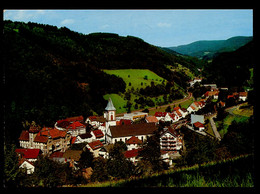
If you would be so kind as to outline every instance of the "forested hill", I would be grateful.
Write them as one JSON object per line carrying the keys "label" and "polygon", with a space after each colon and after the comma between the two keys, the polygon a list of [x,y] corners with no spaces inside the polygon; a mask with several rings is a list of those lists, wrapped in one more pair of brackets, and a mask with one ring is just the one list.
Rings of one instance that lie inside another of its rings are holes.
{"label": "forested hill", "polygon": [[254,56],[254,45],[252,40],[250,42],[236,50],[232,52],[225,52],[220,54],[215,58],[213,59],[212,63],[209,63],[205,68],[203,73],[208,83],[215,83],[219,86],[232,87],[236,86],[237,87],[244,87],[253,89],[254,85],[253,84],[253,74],[255,63],[253,56]]}
{"label": "forested hill", "polygon": [[3,48],[3,57],[5,76],[5,119],[7,135],[14,135],[13,130],[22,130],[22,122],[27,121],[36,121],[39,125],[53,126],[54,122],[59,119],[77,115],[82,115],[87,116],[94,113],[102,114],[106,103],[102,96],[108,93],[116,93],[125,91],[125,83],[122,79],[115,76],[104,73],[101,69],[148,69],[171,82],[176,82],[180,87],[185,87],[186,82],[189,78],[182,72],[173,72],[169,69],[169,65],[174,65],[176,62],[185,61],[180,57],[175,56],[147,43],[140,39],[132,36],[122,37],[116,34],[106,33],[95,33],[86,35],[72,31],[65,27],[59,28],[55,26],[31,23],[4,21]]}
{"label": "forested hill", "polygon": [[249,36],[250,37],[242,36],[235,36],[237,37],[233,37],[226,40],[203,40],[194,42],[186,45],[182,45],[175,47],[171,47],[167,48],[170,49],[185,55],[193,56],[199,58],[207,59],[211,59],[217,55],[222,52],[227,52],[234,51],[247,43],[253,39],[253,37]]}

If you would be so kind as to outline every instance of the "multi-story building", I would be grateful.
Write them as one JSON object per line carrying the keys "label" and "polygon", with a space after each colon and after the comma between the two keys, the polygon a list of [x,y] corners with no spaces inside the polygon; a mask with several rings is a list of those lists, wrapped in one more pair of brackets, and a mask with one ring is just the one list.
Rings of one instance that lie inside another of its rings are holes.
{"label": "multi-story building", "polygon": [[166,151],[178,151],[182,149],[182,136],[176,132],[173,128],[169,127],[165,127],[167,128],[164,128],[160,135],[160,146],[161,150]]}
{"label": "multi-story building", "polygon": [[30,148],[41,149],[44,155],[48,155],[56,151],[66,152],[65,151],[69,148],[71,138],[71,134],[65,131],[61,131],[57,129],[44,127],[45,128],[40,129],[37,127],[30,127],[30,129],[28,130],[23,130],[19,138],[20,147],[25,148]]}

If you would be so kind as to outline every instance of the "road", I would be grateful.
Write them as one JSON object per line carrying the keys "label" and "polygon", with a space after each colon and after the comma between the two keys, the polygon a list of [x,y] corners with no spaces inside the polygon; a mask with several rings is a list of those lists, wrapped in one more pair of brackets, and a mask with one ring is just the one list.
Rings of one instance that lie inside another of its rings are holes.
{"label": "road", "polygon": [[217,130],[215,123],[213,119],[213,117],[211,117],[209,118],[210,122],[212,128],[216,138],[220,141],[221,139],[221,137],[218,131]]}
{"label": "road", "polygon": [[[190,99],[191,97],[192,99],[192,93],[188,92],[188,96],[182,99],[176,101],[172,103],[160,106],[160,108],[164,108],[165,106],[165,108],[169,106],[171,106],[182,103]],[[124,113],[119,113],[115,115],[117,116],[123,116],[126,112]],[[152,107],[147,109],[150,111],[151,110],[155,110],[156,108],[157,107]],[[143,110],[144,109],[140,109],[138,110],[132,111],[132,113],[135,112],[139,112]]]}

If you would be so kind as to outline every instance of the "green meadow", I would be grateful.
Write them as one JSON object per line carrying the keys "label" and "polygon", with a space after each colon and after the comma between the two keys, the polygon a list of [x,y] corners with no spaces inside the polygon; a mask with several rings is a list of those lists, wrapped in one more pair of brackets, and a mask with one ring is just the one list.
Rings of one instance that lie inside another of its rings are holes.
{"label": "green meadow", "polygon": [[155,84],[160,84],[164,81],[166,85],[167,80],[159,76],[153,72],[147,69],[129,69],[111,70],[104,70],[106,69],[102,70],[108,74],[112,75],[112,74],[122,78],[125,81],[126,85],[126,90],[131,88],[134,87],[135,89],[140,88],[144,88],[147,86],[151,85],[152,80]]}

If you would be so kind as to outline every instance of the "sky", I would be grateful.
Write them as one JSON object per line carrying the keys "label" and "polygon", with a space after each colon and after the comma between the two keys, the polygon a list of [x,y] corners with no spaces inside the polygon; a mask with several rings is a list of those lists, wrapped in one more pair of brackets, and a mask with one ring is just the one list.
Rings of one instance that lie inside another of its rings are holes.
{"label": "sky", "polygon": [[106,32],[119,34],[121,36],[125,36],[129,35],[138,37],[151,44],[156,46],[167,47],[189,44],[189,43],[200,40],[224,40],[236,36],[253,36],[253,9],[238,9],[230,10],[226,9],[222,10],[213,9],[209,10],[202,9],[204,10],[190,9],[192,10],[4,10],[4,20],[20,21],[27,22],[33,22],[52,25],[59,27],[65,26],[71,30],[85,34],[96,32]]}

